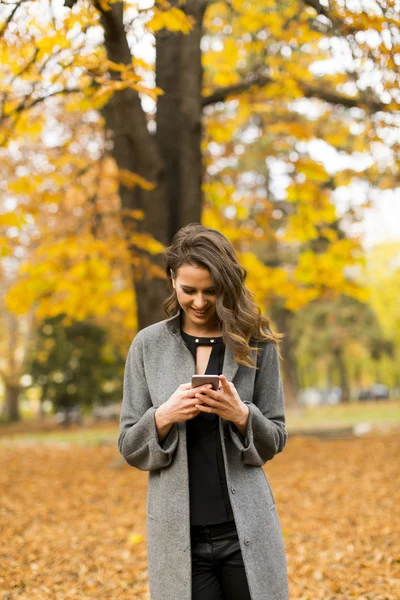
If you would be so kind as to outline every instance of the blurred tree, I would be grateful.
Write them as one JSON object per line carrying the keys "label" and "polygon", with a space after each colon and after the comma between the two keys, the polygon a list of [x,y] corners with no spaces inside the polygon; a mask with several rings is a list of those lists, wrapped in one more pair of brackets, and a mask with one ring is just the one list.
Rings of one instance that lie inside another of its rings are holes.
{"label": "blurred tree", "polygon": [[30,356],[31,364],[30,370],[33,386],[41,387],[41,403],[47,399],[51,400],[55,410],[62,408],[67,409],[77,406],[91,407],[96,404],[105,405],[120,399],[122,392],[122,380],[124,359],[117,349],[109,342],[106,330],[87,322],[75,322],[65,328],[62,314],[57,317],[45,320],[37,333],[36,344]]}
{"label": "blurred tree", "polygon": [[[63,143],[56,147],[14,135],[13,141],[19,152],[15,155],[8,149],[2,153],[6,159],[0,163],[1,180],[9,184],[4,206],[18,202],[17,210],[0,213],[0,223],[4,231],[0,269],[1,303],[1,330],[0,373],[6,390],[2,416],[11,419],[19,418],[18,399],[21,378],[29,373],[26,355],[36,348],[35,332],[45,318],[63,314],[65,326],[79,319],[90,321],[94,326],[107,327],[111,342],[123,353],[130,342],[137,327],[135,311],[135,298],[130,285],[130,254],[122,235],[118,209],[118,172],[111,157],[95,160],[86,149],[97,135],[87,123],[77,124],[75,114],[59,118],[66,130],[71,127],[71,144],[75,149],[73,153],[66,151]],[[143,236],[142,243],[149,245],[148,236]]]}
{"label": "blurred tree", "polygon": [[14,314],[6,310],[1,302],[0,309],[0,326],[2,333],[0,344],[0,375],[4,388],[4,399],[1,409],[1,419],[8,421],[16,421],[20,419],[19,398],[22,388],[21,378],[26,373],[27,363],[26,357],[33,331],[32,324],[34,321],[34,311],[31,310],[21,318],[17,318]]}
{"label": "blurred tree", "polygon": [[308,359],[308,368],[313,369],[321,357],[325,359],[329,369],[337,372],[337,383],[342,391],[341,402],[348,402],[350,398],[351,385],[349,379],[347,365],[352,358],[348,355],[351,350],[351,342],[356,343],[369,351],[372,358],[376,360],[384,352],[391,352],[391,346],[384,341],[382,332],[376,317],[370,306],[342,293],[338,298],[327,300],[317,299],[297,312],[292,328],[292,333],[295,343],[297,353]]}
{"label": "blurred tree", "polygon": [[386,376],[390,378],[392,386],[400,390],[400,374],[398,366],[400,362],[400,305],[399,301],[400,291],[400,243],[396,241],[389,241],[378,244],[367,252],[366,259],[366,268],[363,283],[368,290],[371,305],[376,315],[384,334],[384,337],[392,348],[393,353],[393,360],[389,371]]}

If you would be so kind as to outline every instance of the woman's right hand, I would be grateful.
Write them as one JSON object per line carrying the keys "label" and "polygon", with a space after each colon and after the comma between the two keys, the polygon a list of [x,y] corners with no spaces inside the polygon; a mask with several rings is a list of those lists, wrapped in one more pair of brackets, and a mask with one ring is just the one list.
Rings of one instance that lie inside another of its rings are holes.
{"label": "woman's right hand", "polygon": [[186,383],[180,385],[167,401],[157,408],[154,415],[158,436],[160,443],[165,438],[174,423],[190,420],[197,416],[201,411],[194,406],[200,402],[194,395],[199,392],[205,392],[213,386],[209,384],[192,388],[190,383]]}
{"label": "woman's right hand", "polygon": [[190,383],[185,383],[180,385],[177,389],[171,396],[168,401],[161,405],[157,410],[163,415],[167,422],[172,423],[186,421],[192,419],[200,413],[201,411],[194,406],[199,403],[198,398],[195,397],[195,394],[201,392],[206,393],[212,386],[211,384],[207,384],[193,388],[192,388]]}

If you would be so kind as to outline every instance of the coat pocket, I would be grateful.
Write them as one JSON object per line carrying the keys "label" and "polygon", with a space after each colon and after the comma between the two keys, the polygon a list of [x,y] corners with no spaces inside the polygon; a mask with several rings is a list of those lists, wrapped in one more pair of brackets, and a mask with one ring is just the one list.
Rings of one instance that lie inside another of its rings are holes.
{"label": "coat pocket", "polygon": [[157,520],[158,516],[158,503],[157,501],[161,494],[160,487],[161,469],[150,471],[149,475],[147,493],[146,505],[146,509],[147,517],[152,520]]}
{"label": "coat pocket", "polygon": [[264,471],[263,472],[267,486],[267,492],[269,496],[269,506],[270,510],[274,510],[276,508],[274,496],[267,476],[266,475]]}

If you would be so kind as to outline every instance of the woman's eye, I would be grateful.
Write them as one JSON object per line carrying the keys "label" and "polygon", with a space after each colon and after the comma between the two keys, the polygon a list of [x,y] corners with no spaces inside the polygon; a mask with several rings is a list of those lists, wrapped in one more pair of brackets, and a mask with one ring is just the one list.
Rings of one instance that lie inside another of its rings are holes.
{"label": "woman's eye", "polygon": [[[192,290],[184,290],[182,291],[186,294],[192,294],[195,292]],[[211,291],[206,291],[205,293],[209,295],[215,295],[215,291],[213,290]]]}

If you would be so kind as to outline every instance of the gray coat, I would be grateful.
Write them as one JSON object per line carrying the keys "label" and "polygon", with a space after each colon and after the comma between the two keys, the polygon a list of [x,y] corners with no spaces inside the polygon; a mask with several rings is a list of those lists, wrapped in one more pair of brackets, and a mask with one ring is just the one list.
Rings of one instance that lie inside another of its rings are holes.
{"label": "gray coat", "polygon": [[[180,384],[190,382],[195,369],[194,359],[180,335],[179,312],[173,317],[146,327],[137,334],[130,347],[126,363],[118,445],[119,451],[129,465],[149,472],[147,499],[147,549],[151,600],[191,600],[191,567],[189,489],[186,437],[186,422],[175,423],[164,440],[159,444],[154,417],[155,410],[170,397]],[[262,466],[284,448],[287,438],[285,426],[284,401],[277,350],[274,342],[265,342],[259,357],[259,371],[239,364],[234,360],[232,351],[226,346],[223,373],[235,386],[242,401],[250,407],[248,428],[244,439],[232,422],[219,418],[222,446],[228,487],[252,600],[288,600],[288,588],[286,558],[280,523],[272,491]]]}

